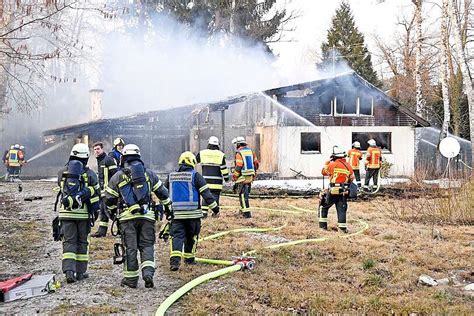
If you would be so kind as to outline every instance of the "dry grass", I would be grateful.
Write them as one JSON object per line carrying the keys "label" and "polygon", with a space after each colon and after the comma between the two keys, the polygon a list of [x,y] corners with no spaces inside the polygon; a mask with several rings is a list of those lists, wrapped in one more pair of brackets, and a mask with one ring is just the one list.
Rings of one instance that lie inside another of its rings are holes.
{"label": "dry grass", "polygon": [[[470,313],[474,307],[473,299],[465,296],[456,288],[429,288],[417,285],[417,279],[420,274],[429,274],[436,278],[446,277],[449,271],[458,269],[472,271],[472,240],[474,232],[471,226],[439,227],[443,239],[433,240],[430,227],[422,224],[399,223],[387,218],[386,214],[379,212],[376,204],[381,201],[350,203],[349,212],[349,229],[353,232],[361,227],[353,221],[358,217],[370,223],[371,227],[362,235],[345,239],[337,239],[320,243],[295,246],[273,250],[260,250],[257,259],[257,268],[253,271],[238,272],[198,287],[180,301],[179,306],[186,312],[197,314],[234,314],[249,313],[256,314],[333,312],[344,313],[350,312],[365,313]],[[280,231],[266,234],[286,237],[292,240],[325,236],[339,236],[338,232],[331,230],[327,232],[317,229],[316,214],[286,214],[255,211],[250,222],[235,216],[238,208],[234,210],[224,210],[220,219],[208,219],[203,222],[202,236],[221,231],[239,227],[273,227],[288,223],[287,227]],[[225,259],[269,244],[245,234],[224,236],[218,240],[202,242],[199,247],[198,256]],[[253,206],[268,207],[278,209],[290,209],[289,204],[315,210],[316,199],[277,199],[252,201]],[[174,274],[165,270],[167,274],[177,276],[184,283],[204,273],[216,270],[215,266],[199,265],[191,267],[184,266],[180,272]],[[159,246],[160,257],[167,258],[168,246]],[[335,210],[330,211],[330,226],[336,226]],[[236,199],[224,198],[222,205],[236,205]],[[167,268],[166,258],[163,262],[163,268]]]}
{"label": "dry grass", "polygon": [[454,225],[474,225],[474,201],[473,197],[474,185],[474,178],[469,181],[466,181],[462,187],[443,190],[434,188],[426,185],[416,184],[418,193],[417,196],[413,196],[412,191],[408,189],[404,191],[395,199],[383,202],[380,206],[380,210],[386,213],[392,219],[396,221],[403,221],[411,223],[417,222],[432,225],[445,225],[449,224]]}

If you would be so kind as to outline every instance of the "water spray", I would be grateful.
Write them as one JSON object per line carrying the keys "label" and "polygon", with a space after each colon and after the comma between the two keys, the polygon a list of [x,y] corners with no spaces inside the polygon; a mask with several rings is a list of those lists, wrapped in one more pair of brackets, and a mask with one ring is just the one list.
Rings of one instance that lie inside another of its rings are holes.
{"label": "water spray", "polygon": [[47,154],[57,149],[63,145],[71,141],[69,140],[71,139],[66,139],[50,147],[39,153],[35,155],[31,158],[26,161],[30,162]]}

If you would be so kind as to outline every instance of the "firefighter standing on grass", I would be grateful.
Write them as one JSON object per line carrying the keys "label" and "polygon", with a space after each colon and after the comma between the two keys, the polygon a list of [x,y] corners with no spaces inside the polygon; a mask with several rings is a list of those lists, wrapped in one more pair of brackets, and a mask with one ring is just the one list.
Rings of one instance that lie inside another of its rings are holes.
{"label": "firefighter standing on grass", "polygon": [[[168,218],[172,217],[171,202],[166,189],[156,174],[145,168],[142,161],[139,147],[133,144],[129,144],[123,147],[123,154],[121,158],[121,169],[115,173],[108,183],[105,194],[105,203],[111,214],[111,218],[118,220],[120,233],[124,244],[125,252],[123,271],[124,277],[121,282],[122,286],[137,288],[140,268],[146,289],[154,287],[153,277],[155,270],[154,252],[155,236],[155,223],[158,216],[152,198],[152,192],[160,199]],[[141,264],[139,264],[137,256],[140,251]]]}
{"label": "firefighter standing on grass", "polygon": [[237,151],[235,155],[235,168],[232,175],[232,179],[237,186],[237,191],[239,192],[240,210],[244,218],[251,218],[251,215],[249,201],[249,197],[251,189],[251,185],[255,178],[259,165],[259,163],[255,154],[247,145],[247,143],[244,137],[238,136],[232,142],[236,147]]}
{"label": "firefighter standing on grass", "polygon": [[[212,135],[209,139],[207,149],[201,151],[197,154],[196,159],[197,163],[200,163],[202,167],[202,174],[207,183],[210,190],[217,204],[219,205],[220,194],[223,188],[223,181],[229,181],[229,172],[227,166],[226,167],[225,155],[219,148],[219,139]],[[208,215],[208,211],[209,207],[205,200],[203,200],[202,207],[202,212],[205,219]]]}
{"label": "firefighter standing on grass", "polygon": [[342,232],[346,233],[348,232],[346,215],[348,206],[347,203],[347,197],[349,193],[349,184],[353,181],[354,177],[352,167],[345,161],[346,154],[336,146],[334,146],[330,161],[327,161],[322,171],[322,176],[329,176],[329,187],[325,193],[321,197],[321,201],[319,209],[319,227],[328,230],[328,213],[329,209],[332,205],[336,206],[338,222],[338,227]]}
{"label": "firefighter standing on grass", "polygon": [[381,149],[377,147],[376,142],[373,138],[368,141],[369,148],[367,149],[365,167],[366,165],[366,170],[365,183],[364,187],[369,190],[370,179],[373,179],[373,189],[376,189],[378,186],[378,179],[379,173],[381,166],[382,157],[382,153]]}
{"label": "firefighter standing on grass", "polygon": [[362,153],[360,149],[361,148],[360,143],[357,141],[352,144],[352,148],[348,152],[348,161],[354,172],[354,174],[356,181],[358,187],[361,187],[361,182],[359,166],[360,164],[360,160],[362,160]]}
{"label": "firefighter standing on grass", "polygon": [[106,154],[103,149],[103,142],[96,142],[93,146],[94,154],[97,160],[98,174],[99,181],[101,192],[101,197],[99,217],[99,227],[97,231],[90,236],[99,238],[101,237],[105,237],[107,234],[109,220],[104,200],[105,188],[106,188],[111,177],[117,172],[118,168],[116,163],[114,159]]}
{"label": "firefighter standing on grass", "polygon": [[97,175],[86,166],[89,158],[89,147],[85,144],[80,143],[73,146],[70,155],[69,160],[65,168],[58,173],[58,183],[61,195],[61,204],[59,212],[59,217],[61,230],[63,250],[62,265],[62,270],[65,275],[67,283],[70,283],[87,278],[88,274],[86,273],[89,259],[89,234],[99,208],[99,202],[100,190]]}
{"label": "firefighter standing on grass", "polygon": [[178,271],[183,256],[186,264],[195,264],[195,256],[201,225],[202,212],[200,204],[200,195],[212,211],[214,216],[218,216],[219,212],[219,208],[205,180],[199,173],[194,170],[197,162],[193,153],[188,151],[181,154],[178,161],[179,167],[176,172],[170,173],[166,182],[173,205],[174,218],[171,223],[170,232],[171,239],[170,268],[171,271]]}

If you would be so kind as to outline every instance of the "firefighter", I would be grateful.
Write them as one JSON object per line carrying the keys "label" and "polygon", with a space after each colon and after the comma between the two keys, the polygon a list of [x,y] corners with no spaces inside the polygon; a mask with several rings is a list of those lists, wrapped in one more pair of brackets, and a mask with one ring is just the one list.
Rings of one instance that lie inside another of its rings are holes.
{"label": "firefighter", "polygon": [[[120,170],[115,173],[109,181],[105,194],[105,203],[113,219],[118,221],[119,229],[125,250],[122,285],[132,288],[137,288],[140,268],[146,289],[154,287],[153,277],[155,270],[154,252],[155,236],[155,225],[158,215],[152,197],[152,192],[156,195],[164,206],[164,210],[168,217],[172,217],[171,204],[167,190],[154,172],[145,168],[142,161],[139,147],[133,144],[129,144],[123,147],[123,153],[121,161]],[[139,264],[137,256],[139,250],[141,264]]]}
{"label": "firefighter", "polygon": [[173,205],[174,218],[171,223],[170,232],[171,239],[170,268],[171,271],[178,271],[183,256],[185,264],[195,264],[195,256],[201,225],[202,211],[200,205],[200,196],[204,199],[209,208],[213,212],[212,216],[218,216],[219,212],[219,208],[203,176],[194,170],[197,162],[193,153],[186,151],[180,155],[178,162],[179,167],[176,171],[169,174],[166,185],[169,189],[170,195]]}
{"label": "firefighter", "polygon": [[255,178],[259,165],[259,163],[255,154],[247,145],[247,143],[244,137],[238,136],[232,142],[236,147],[237,151],[235,155],[235,168],[232,175],[232,179],[236,185],[237,191],[239,192],[240,210],[244,218],[251,218],[251,215],[249,201],[249,197],[251,189],[251,185]]}
{"label": "firefighter", "polygon": [[7,174],[6,179],[12,181],[14,181],[19,178],[19,176],[21,172],[21,168],[22,166],[25,162],[23,151],[20,150],[20,145],[18,144],[14,144],[8,152],[6,161],[7,167]]}
{"label": "firefighter", "polygon": [[[216,136],[211,136],[208,141],[207,149],[201,151],[197,154],[196,159],[197,163],[201,163],[202,169],[202,174],[217,204],[219,205],[220,194],[223,188],[223,181],[230,181],[228,168],[226,167],[225,155],[219,148],[219,140]],[[208,211],[209,207],[203,199],[202,208],[202,212],[205,219],[208,215]]]}
{"label": "firefighter", "polygon": [[66,167],[59,171],[58,176],[58,184],[60,189],[61,199],[61,204],[59,212],[59,216],[62,238],[63,251],[62,262],[62,270],[65,275],[67,283],[71,283],[88,277],[87,270],[89,258],[89,242],[88,240],[91,228],[95,219],[95,215],[99,209],[99,204],[100,190],[97,175],[92,170],[87,167],[89,156],[89,149],[86,144],[80,143],[73,146]]}
{"label": "firefighter", "polygon": [[352,145],[352,150],[351,148],[348,152],[348,161],[353,170],[357,185],[360,189],[361,185],[360,171],[359,168],[360,160],[362,160],[362,153],[360,149],[361,147],[359,142],[355,141]]}
{"label": "firefighter", "polygon": [[117,166],[120,165],[120,161],[122,153],[123,147],[124,149],[125,144],[124,140],[121,138],[115,138],[113,142],[113,148],[111,152],[109,154],[110,157],[114,158]]}
{"label": "firefighter", "polygon": [[354,177],[352,167],[345,161],[346,154],[335,145],[329,162],[328,160],[322,170],[322,176],[329,176],[329,188],[325,191],[321,197],[321,201],[319,209],[319,227],[326,230],[328,229],[328,212],[330,207],[334,205],[336,206],[338,222],[338,228],[343,232],[348,233],[346,215],[348,206],[347,203],[347,196],[349,193],[349,184],[353,181]]}
{"label": "firefighter", "polygon": [[370,139],[367,143],[369,144],[369,148],[367,149],[365,165],[366,169],[365,184],[364,186],[366,189],[370,189],[369,182],[370,184],[370,179],[373,179],[373,189],[376,189],[378,186],[378,179],[379,173],[381,166],[382,157],[382,153],[381,149],[377,147],[375,139]]}
{"label": "firefighter", "polygon": [[105,188],[106,188],[111,177],[117,172],[118,168],[116,163],[114,159],[106,154],[103,149],[103,142],[96,142],[93,146],[94,154],[97,160],[98,175],[101,192],[101,197],[99,217],[99,228],[95,233],[90,236],[99,238],[101,237],[105,237],[107,233],[109,220],[104,200]]}

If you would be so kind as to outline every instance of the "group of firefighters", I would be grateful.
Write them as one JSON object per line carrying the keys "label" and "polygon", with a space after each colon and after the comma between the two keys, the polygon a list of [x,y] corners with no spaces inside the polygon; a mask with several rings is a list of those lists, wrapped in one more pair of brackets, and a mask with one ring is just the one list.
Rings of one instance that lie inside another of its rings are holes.
{"label": "group of firefighters", "polygon": [[[226,164],[225,155],[220,149],[218,137],[210,136],[207,149],[201,150],[196,156],[190,151],[183,152],[178,159],[178,167],[162,182],[154,172],[146,168],[141,158],[140,148],[133,144],[126,144],[122,138],[114,139],[112,151],[106,155],[103,142],[93,143],[93,150],[97,163],[97,174],[88,167],[90,153],[88,144],[79,143],[73,146],[67,164],[58,174],[59,193],[56,204],[60,203],[57,230],[57,234],[63,245],[62,270],[69,284],[88,277],[87,270],[89,258],[89,235],[98,217],[98,229],[91,237],[106,237],[110,221],[117,226],[121,241],[123,272],[122,286],[137,288],[140,271],[146,288],[154,287],[153,278],[155,270],[154,250],[156,221],[165,215],[168,223],[163,225],[159,235],[170,237],[170,271],[178,271],[183,258],[185,264],[195,264],[195,255],[201,227],[201,219],[206,218],[211,210],[211,217],[219,217],[219,201],[224,182],[234,181],[234,190],[239,191],[240,213],[243,218],[251,218],[249,196],[259,165],[255,152],[248,146],[244,137],[235,137],[232,142],[236,148],[235,165],[230,174]],[[351,192],[351,186],[361,187],[359,166],[363,156],[359,142],[354,142],[347,155],[336,146],[322,170],[322,175],[329,177],[329,187],[320,194],[319,217],[319,228],[328,229],[328,213],[331,206],[336,205],[339,230],[347,233],[347,200]],[[364,188],[368,187],[371,178],[376,187],[381,163],[381,151],[374,140],[370,139],[365,159],[366,176]],[[6,158],[9,167],[21,167],[24,153],[19,145],[13,145]],[[201,164],[202,175],[196,171],[196,164]],[[153,199],[152,193],[161,201],[157,206]],[[137,259],[140,252],[140,263]]]}
{"label": "group of firefighters", "polygon": [[15,144],[10,146],[10,148],[5,151],[2,157],[2,163],[6,166],[7,170],[5,177],[5,181],[14,181],[18,179],[21,172],[22,166],[27,163],[25,156],[25,147],[19,144]]}
{"label": "group of firefighters", "polygon": [[[87,166],[90,153],[88,145],[80,143],[73,146],[68,162],[58,175],[59,192],[57,202],[61,201],[59,212],[59,234],[63,244],[62,269],[68,284],[87,278],[87,266],[89,259],[89,234],[97,216],[99,220],[98,230],[91,236],[96,237],[106,237],[110,220],[118,226],[123,250],[123,278],[120,285],[132,288],[137,288],[140,272],[146,288],[154,287],[153,278],[155,267],[154,253],[155,235],[155,223],[164,214],[169,222],[163,228],[159,235],[169,235],[171,247],[170,256],[170,271],[178,271],[183,258],[185,264],[195,264],[195,256],[199,234],[201,229],[201,219],[211,211],[211,217],[219,217],[219,200],[224,181],[233,181],[239,194],[241,216],[245,218],[251,218],[249,199],[251,185],[255,178],[259,165],[256,155],[248,146],[244,137],[236,137],[232,142],[236,147],[235,164],[231,176],[226,165],[224,153],[220,150],[218,138],[213,136],[209,138],[207,149],[200,151],[196,156],[190,151],[183,152],[178,159],[178,167],[163,183],[154,172],[146,168],[141,158],[140,148],[133,144],[127,144],[120,138],[114,139],[112,152],[107,155],[102,142],[93,143],[93,150],[97,161],[98,175]],[[196,164],[202,165],[202,175],[196,171]],[[158,198],[160,205],[155,205],[152,194]],[[140,252],[140,263],[137,259]]]}

